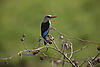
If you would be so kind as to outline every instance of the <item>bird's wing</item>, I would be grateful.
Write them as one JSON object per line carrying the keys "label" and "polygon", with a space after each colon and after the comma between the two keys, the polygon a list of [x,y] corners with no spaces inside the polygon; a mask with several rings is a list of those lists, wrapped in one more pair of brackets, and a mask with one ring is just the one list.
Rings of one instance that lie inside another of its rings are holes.
{"label": "bird's wing", "polygon": [[49,30],[50,23],[49,22],[47,23],[42,23],[41,26],[41,33],[43,37],[46,36]]}
{"label": "bird's wing", "polygon": [[43,37],[46,36],[49,30],[49,28],[43,33]]}

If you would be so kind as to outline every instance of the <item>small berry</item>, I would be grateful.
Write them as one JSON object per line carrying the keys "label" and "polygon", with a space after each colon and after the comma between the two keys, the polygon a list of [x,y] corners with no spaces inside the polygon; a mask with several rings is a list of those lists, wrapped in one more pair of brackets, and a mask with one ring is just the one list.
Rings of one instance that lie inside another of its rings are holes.
{"label": "small berry", "polygon": [[40,52],[40,50],[36,50],[33,52],[33,55],[39,54],[37,53]]}
{"label": "small berry", "polygon": [[51,37],[50,40],[53,41],[54,39],[54,37]]}
{"label": "small berry", "polygon": [[77,61],[74,59],[72,59],[72,62],[77,66],[78,65],[78,61]]}
{"label": "small berry", "polygon": [[19,52],[19,56],[22,56],[21,52],[20,54]]}
{"label": "small berry", "polygon": [[49,44],[52,44],[52,41],[50,39]]}
{"label": "small berry", "polygon": [[39,43],[41,41],[41,37],[38,41]]}
{"label": "small berry", "polygon": [[97,48],[98,51],[100,51],[100,44]]}
{"label": "small berry", "polygon": [[91,63],[94,65],[95,65],[99,62],[96,60]]}
{"label": "small berry", "polygon": [[24,40],[24,38],[21,38],[22,43]]}
{"label": "small berry", "polygon": [[32,52],[30,50],[27,52]]}
{"label": "small berry", "polygon": [[58,37],[61,39],[63,39],[63,36]]}
{"label": "small berry", "polygon": [[3,62],[6,64],[8,64],[8,61]]}
{"label": "small berry", "polygon": [[42,55],[40,55],[40,60],[43,60],[44,58],[44,56]]}
{"label": "small berry", "polygon": [[97,62],[100,63],[100,58],[99,59],[98,57]]}

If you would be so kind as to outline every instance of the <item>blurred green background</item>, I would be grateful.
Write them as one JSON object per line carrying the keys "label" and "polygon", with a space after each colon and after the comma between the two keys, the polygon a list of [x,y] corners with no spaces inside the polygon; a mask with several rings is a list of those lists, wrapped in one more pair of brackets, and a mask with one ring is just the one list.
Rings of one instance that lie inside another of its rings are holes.
{"label": "blurred green background", "polygon": [[[25,44],[27,47],[27,48],[31,49],[37,47],[38,45],[37,40],[39,39],[40,33],[40,26],[43,19],[45,15],[51,14],[52,15],[56,15],[57,17],[56,19],[52,19],[52,26],[53,26],[58,30],[63,33],[66,34],[76,37],[93,41],[95,41],[99,42],[100,40],[100,4],[100,0],[0,0],[0,58],[7,57],[15,55],[18,51],[23,50],[24,50],[23,44],[20,41],[21,35],[22,37],[23,32],[26,33]],[[19,57],[16,57],[11,60],[9,60],[9,64],[5,65],[2,60],[1,62],[0,60],[0,67],[50,67],[52,66],[52,62],[49,61],[49,59],[41,61],[40,60],[38,56],[23,56],[21,63],[19,63]],[[84,45],[88,45],[88,47],[82,51],[78,53],[74,54],[73,58],[77,59],[79,62],[83,60],[88,57],[94,57],[98,52],[96,49],[98,45],[92,44],[87,44],[79,42],[76,40],[71,40],[73,44],[74,50],[78,49],[84,46]],[[56,38],[56,42],[60,41],[58,39],[57,41],[58,35],[58,34],[53,31],[51,31],[51,34]],[[53,53],[49,50],[48,53],[49,55]],[[62,66],[60,65],[59,65],[60,67]]]}

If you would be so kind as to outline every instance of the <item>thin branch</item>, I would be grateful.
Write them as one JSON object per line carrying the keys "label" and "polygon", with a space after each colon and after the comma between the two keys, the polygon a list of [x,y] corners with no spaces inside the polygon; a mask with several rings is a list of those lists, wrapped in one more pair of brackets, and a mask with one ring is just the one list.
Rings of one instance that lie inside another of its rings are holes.
{"label": "thin branch", "polygon": [[19,51],[16,55],[6,58],[0,58],[0,60],[9,60],[20,54],[20,53],[32,51],[32,52],[38,50],[40,50],[46,48],[50,48],[54,50],[55,50],[63,55],[69,62],[70,63],[75,67],[76,67],[74,63],[66,56],[65,55],[64,53],[58,50],[53,47],[49,46],[43,46],[45,47],[36,48],[38,49],[27,50]]}
{"label": "thin branch", "polygon": [[[61,46],[62,44],[62,49],[61,49],[63,52],[64,54],[65,48],[65,47],[62,43]],[[64,63],[65,57],[63,57],[62,67],[64,67],[64,65],[65,61]]]}
{"label": "thin branch", "polygon": [[93,61],[100,55],[100,51],[92,60]]}
{"label": "thin branch", "polygon": [[21,40],[22,43],[25,49],[27,50],[27,48],[25,44],[24,43],[24,39],[26,35],[23,33]]}
{"label": "thin branch", "polygon": [[89,63],[90,67],[93,67],[90,61],[88,59],[88,65]]}
{"label": "thin branch", "polygon": [[80,67],[82,67],[84,63],[85,64],[87,61],[86,60],[82,62],[79,66]]}
{"label": "thin branch", "polygon": [[54,30],[61,35],[62,35],[70,39],[73,39],[78,40],[84,42],[91,43],[92,44],[96,44],[100,45],[100,43],[99,42],[95,42],[87,40],[83,40],[83,39],[70,36],[62,33],[57,30],[55,29],[57,28],[52,27],[53,31]]}
{"label": "thin branch", "polygon": [[30,50],[22,50],[24,51],[19,51],[18,53],[13,56],[11,56],[7,58],[0,58],[0,60],[9,60],[17,56],[18,55],[19,55],[24,52],[28,51]]}
{"label": "thin branch", "polygon": [[92,59],[88,58],[82,62],[79,66],[80,67],[81,67],[87,62],[92,65],[90,61]]}
{"label": "thin branch", "polygon": [[[77,50],[73,51],[73,53],[76,53],[81,51],[87,47],[88,46],[85,46]],[[72,52],[68,53],[66,54],[72,54],[70,53]]]}
{"label": "thin branch", "polygon": [[20,51],[16,54],[13,56],[11,56],[7,58],[0,58],[0,60],[9,60],[17,56],[18,55],[19,55],[25,52],[29,52],[33,51],[31,52],[38,50],[40,50],[46,48],[50,48],[55,49],[55,48],[48,46],[47,47],[45,46],[43,47],[41,47],[36,49],[28,50],[29,49],[21,51]]}
{"label": "thin branch", "polygon": [[71,50],[71,54],[69,58],[70,60],[74,52],[73,51],[72,43],[70,43]]}
{"label": "thin branch", "polygon": [[81,67],[89,60],[86,60],[82,62],[79,66],[80,67]]}
{"label": "thin branch", "polygon": [[63,55],[74,67],[76,67],[74,63],[62,52],[59,50],[54,40],[53,42],[55,46],[57,51]]}
{"label": "thin branch", "polygon": [[[54,61],[56,60],[54,59],[58,60],[65,61],[63,62],[69,63],[69,61],[62,59],[56,57],[52,57],[47,55],[43,55],[47,58],[51,58],[53,62]],[[22,55],[29,56],[33,56],[33,54],[24,54]],[[41,55],[37,55],[35,56],[39,56]]]}
{"label": "thin branch", "polygon": [[65,58],[64,56],[63,58],[62,67],[64,67],[64,66],[65,60],[64,62]]}
{"label": "thin branch", "polygon": [[52,41],[54,44],[54,45],[58,51],[60,51],[55,42],[55,41],[52,40]]}
{"label": "thin branch", "polygon": [[27,50],[27,48],[25,44],[24,45],[24,41],[22,42],[25,49]]}

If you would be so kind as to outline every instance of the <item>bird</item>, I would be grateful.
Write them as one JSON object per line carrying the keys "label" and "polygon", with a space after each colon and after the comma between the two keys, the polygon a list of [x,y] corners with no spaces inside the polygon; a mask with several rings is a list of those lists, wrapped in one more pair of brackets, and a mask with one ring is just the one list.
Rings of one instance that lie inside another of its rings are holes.
{"label": "bird", "polygon": [[47,36],[49,36],[49,32],[51,24],[50,19],[55,18],[56,18],[56,16],[48,15],[46,16],[45,16],[41,24],[41,36],[43,37],[44,41],[44,45],[48,44],[47,43]]}

